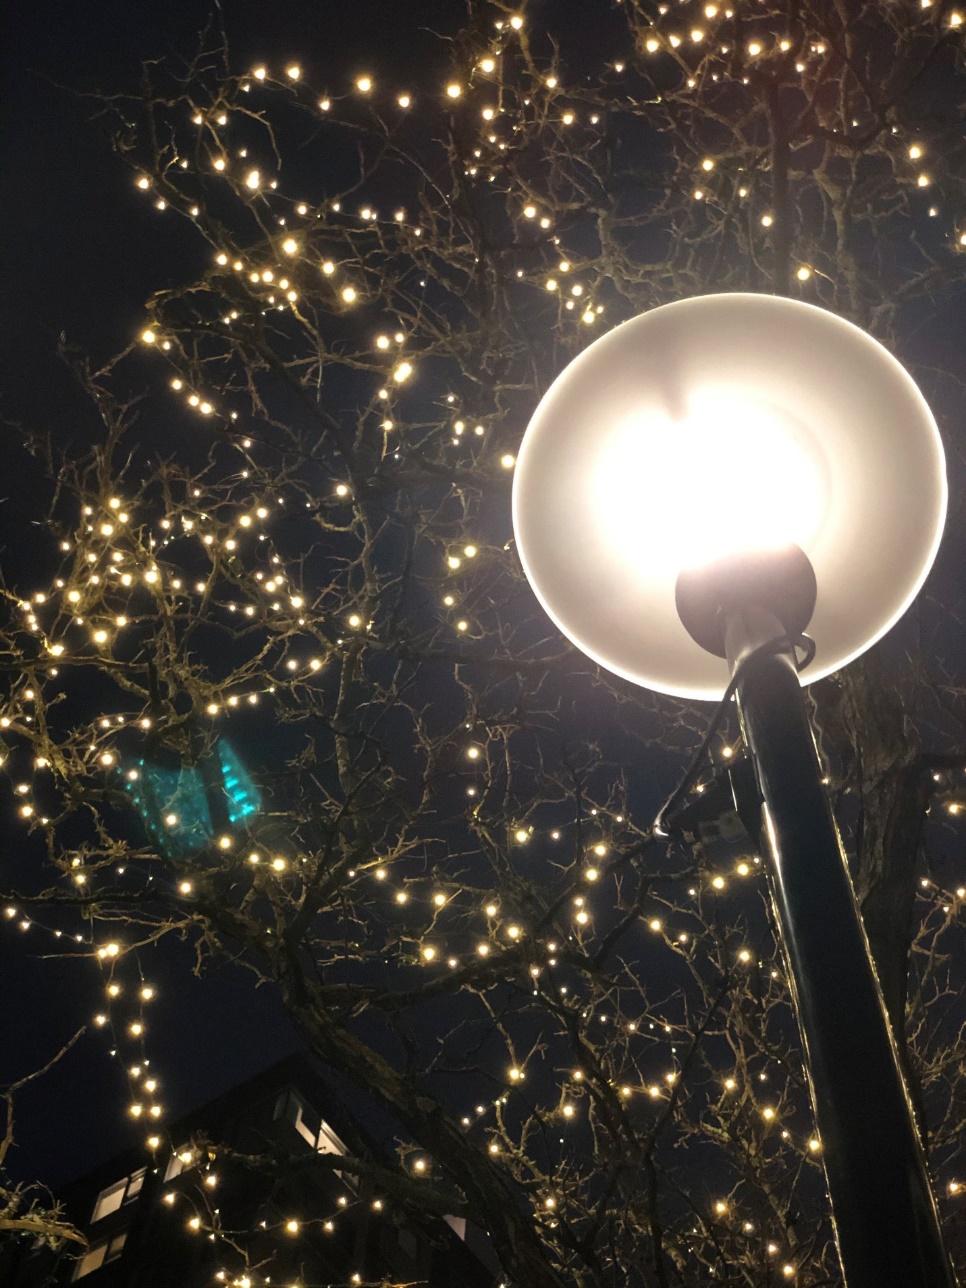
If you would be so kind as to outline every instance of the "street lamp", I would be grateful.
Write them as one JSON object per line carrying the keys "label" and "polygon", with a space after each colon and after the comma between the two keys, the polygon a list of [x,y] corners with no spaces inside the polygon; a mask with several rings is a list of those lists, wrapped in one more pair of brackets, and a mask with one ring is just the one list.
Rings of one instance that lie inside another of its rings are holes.
{"label": "street lamp", "polygon": [[[877,341],[847,321],[812,305],[761,294],[720,294],[667,304],[619,326],[582,352],[555,380],[532,416],[518,456],[513,492],[513,527],[523,568],[541,604],[563,633],[601,666],[635,683],[673,696],[709,700],[735,691],[744,735],[754,764],[769,855],[769,882],[801,1031],[841,1262],[848,1288],[943,1288],[956,1284],[943,1245],[927,1167],[840,841],[823,788],[801,688],[849,663],[884,635],[909,607],[930,569],[941,538],[947,502],[944,456],[935,420],[911,376]],[[807,626],[815,649],[799,664],[795,649]]]}

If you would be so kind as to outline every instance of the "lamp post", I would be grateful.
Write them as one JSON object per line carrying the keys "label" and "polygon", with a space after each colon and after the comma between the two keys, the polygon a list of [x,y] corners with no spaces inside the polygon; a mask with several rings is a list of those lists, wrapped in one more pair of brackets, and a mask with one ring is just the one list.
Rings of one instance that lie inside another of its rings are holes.
{"label": "lamp post", "polygon": [[[513,493],[513,525],[523,568],[541,604],[566,636],[599,664],[634,683],[678,697],[721,700],[732,681],[760,795],[769,884],[801,1033],[841,1263],[847,1288],[954,1288],[925,1158],[840,841],[824,791],[801,688],[849,663],[882,637],[908,608],[929,572],[941,538],[947,499],[943,451],[934,419],[912,378],[884,348],[860,329],[823,309],[771,295],[731,294],[699,297],[658,308],[618,327],[582,352],[555,381],[532,416],[518,456]],[[793,641],[808,627],[816,649],[798,678]]]}

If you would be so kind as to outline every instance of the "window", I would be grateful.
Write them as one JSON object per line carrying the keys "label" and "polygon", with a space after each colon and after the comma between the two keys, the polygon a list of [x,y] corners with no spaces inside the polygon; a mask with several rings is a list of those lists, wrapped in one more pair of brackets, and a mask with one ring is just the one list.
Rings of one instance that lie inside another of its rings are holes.
{"label": "window", "polygon": [[76,1282],[120,1256],[126,1240],[126,1231],[123,1231],[110,1240],[106,1240],[92,1246],[81,1260],[76,1263],[71,1282]]}
{"label": "window", "polygon": [[322,1120],[316,1149],[319,1153],[345,1155],[347,1151],[344,1144],[327,1123]]}
{"label": "window", "polygon": [[120,1208],[123,1202],[128,1181],[126,1177],[101,1191],[95,1204],[91,1219],[92,1223],[97,1222]]}
{"label": "window", "polygon": [[146,1169],[142,1168],[103,1189],[97,1198],[91,1219],[92,1224],[118,1210],[123,1204],[132,1200],[137,1196],[142,1188]]}
{"label": "window", "polygon": [[173,1153],[167,1164],[163,1182],[169,1181],[196,1164],[197,1160],[196,1152],[185,1145]]}
{"label": "window", "polygon": [[[275,1120],[283,1118],[291,1124],[308,1145],[319,1153],[343,1155],[347,1153],[346,1146],[328,1124],[319,1118],[294,1090],[288,1090],[277,1099],[273,1116]],[[319,1123],[318,1129],[314,1125],[315,1121]]]}

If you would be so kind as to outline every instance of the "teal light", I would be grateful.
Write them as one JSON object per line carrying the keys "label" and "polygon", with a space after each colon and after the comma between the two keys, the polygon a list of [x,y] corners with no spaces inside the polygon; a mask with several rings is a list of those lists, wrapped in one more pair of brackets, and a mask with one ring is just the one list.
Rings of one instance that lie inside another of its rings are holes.
{"label": "teal light", "polygon": [[230,824],[237,825],[256,814],[262,804],[258,789],[231,745],[220,739],[212,756],[194,766],[181,765],[170,768],[142,759],[137,764],[138,777],[132,781],[125,776],[125,789],[151,840],[166,858],[184,857],[208,845],[216,830],[212,815],[219,816],[223,810]]}

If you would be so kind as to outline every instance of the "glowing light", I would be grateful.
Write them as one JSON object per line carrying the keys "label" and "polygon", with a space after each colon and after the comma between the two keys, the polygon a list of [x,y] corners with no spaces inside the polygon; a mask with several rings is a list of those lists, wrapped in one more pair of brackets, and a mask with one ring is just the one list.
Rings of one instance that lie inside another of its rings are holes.
{"label": "glowing light", "polygon": [[355,84],[356,88],[360,93],[369,94],[373,87],[373,81],[371,76],[367,74],[363,74],[356,78]]}
{"label": "glowing light", "polygon": [[[602,447],[592,485],[595,508],[601,527],[614,551],[625,552],[629,567],[643,542],[652,550],[654,567],[666,562],[668,571],[699,564],[732,551],[781,545],[790,541],[805,546],[820,527],[827,503],[826,486],[820,465],[794,426],[775,417],[766,406],[757,406],[753,393],[747,397],[711,388],[693,393],[690,405],[677,420],[658,410],[630,417]],[[721,525],[717,507],[722,492],[735,496],[747,490],[757,498],[755,506],[735,507],[727,525]],[[637,482],[646,468],[667,484],[646,508],[637,504]]]}

